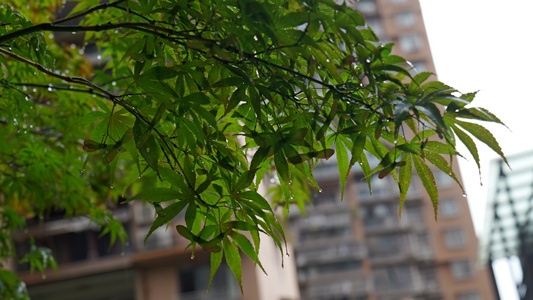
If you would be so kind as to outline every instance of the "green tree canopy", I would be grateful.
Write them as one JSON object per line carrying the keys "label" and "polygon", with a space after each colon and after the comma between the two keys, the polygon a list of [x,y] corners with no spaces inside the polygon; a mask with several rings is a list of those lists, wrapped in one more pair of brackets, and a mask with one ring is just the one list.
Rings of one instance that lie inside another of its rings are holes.
{"label": "green tree canopy", "polygon": [[[87,215],[111,234],[112,240],[126,238],[119,221],[115,220],[109,209],[117,201],[146,200],[158,211],[147,237],[184,211],[186,225],[176,227],[177,232],[190,241],[190,247],[211,251],[212,272],[216,271],[224,256],[240,283],[240,252],[248,256],[261,267],[258,255],[261,233],[268,235],[284,254],[285,235],[274,212],[278,207],[286,211],[293,202],[304,210],[306,187],[321,189],[312,177],[317,162],[336,154],[342,188],[353,165],[359,164],[365,175],[393,176],[400,189],[400,213],[414,169],[420,176],[437,212],[438,198],[432,167],[444,171],[459,183],[451,167],[458,140],[465,144],[479,166],[479,158],[473,138],[480,140],[504,157],[494,137],[476,121],[502,122],[485,109],[470,106],[475,94],[463,94],[438,81],[429,81],[431,73],[410,74],[406,60],[391,53],[393,45],[380,42],[359,12],[338,1],[266,0],[118,0],[102,4],[97,0],[80,1],[67,16],[61,17],[64,3],[57,0],[30,1],[7,0],[0,10],[0,261],[15,256],[11,234],[25,227],[25,218],[43,218],[54,210],[64,211],[67,216]],[[11,272],[0,269],[0,296],[23,297],[23,286]],[[257,191],[264,176],[279,177],[280,193],[268,200]],[[53,262],[45,248],[38,248],[23,259],[41,270]],[[378,167],[368,165],[369,155],[379,159]]]}

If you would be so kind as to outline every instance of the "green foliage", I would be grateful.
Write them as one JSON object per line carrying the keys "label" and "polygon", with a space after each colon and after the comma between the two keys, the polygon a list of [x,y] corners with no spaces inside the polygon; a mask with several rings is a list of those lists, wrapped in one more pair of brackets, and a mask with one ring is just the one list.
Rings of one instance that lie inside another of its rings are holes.
{"label": "green foliage", "polygon": [[[286,214],[293,203],[304,212],[309,187],[320,189],[311,174],[319,161],[336,155],[342,188],[352,167],[359,164],[370,184],[370,176],[377,173],[379,178],[393,175],[401,191],[400,204],[405,200],[414,168],[422,179],[437,212],[438,196],[432,173],[435,167],[456,179],[451,164],[459,137],[479,165],[479,157],[472,136],[504,156],[490,132],[472,121],[502,122],[485,109],[469,107],[474,95],[460,93],[442,83],[429,81],[430,73],[411,75],[403,58],[391,54],[393,44],[381,44],[358,11],[332,1],[181,0],[117,1],[99,5],[99,1],[80,1],[67,18],[55,21],[54,12],[61,8],[61,1],[50,0],[34,2],[11,0],[0,9],[0,116],[0,216],[0,260],[14,255],[10,235],[24,224],[24,218],[42,217],[52,210],[62,210],[67,216],[86,215],[103,227],[103,234],[110,233],[112,242],[126,239],[124,231],[108,210],[119,197],[150,202],[158,213],[148,234],[184,213],[186,222],[175,229],[188,240],[193,251],[197,245],[212,254],[211,278],[224,257],[240,283],[241,253],[248,256],[259,265],[260,232],[272,238],[284,256],[285,235],[273,208],[280,208]],[[18,297],[21,284],[1,269],[0,292]],[[22,258],[40,270],[54,264],[45,250],[39,250]],[[258,191],[265,175],[280,183],[268,201]],[[53,36],[65,32],[84,37],[85,44],[61,44]],[[98,50],[95,66],[82,54],[92,47]],[[380,164],[373,169],[368,163],[368,156],[376,157]]]}

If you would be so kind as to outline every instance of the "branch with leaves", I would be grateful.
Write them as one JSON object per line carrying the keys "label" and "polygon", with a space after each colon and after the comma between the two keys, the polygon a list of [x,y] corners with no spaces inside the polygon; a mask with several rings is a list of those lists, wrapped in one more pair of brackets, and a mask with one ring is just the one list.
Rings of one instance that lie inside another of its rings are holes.
{"label": "branch with leaves", "polygon": [[[176,226],[177,233],[190,241],[189,247],[211,252],[211,279],[224,257],[240,283],[241,252],[259,265],[260,232],[272,238],[283,257],[286,239],[275,209],[280,208],[285,214],[294,203],[304,212],[308,187],[319,189],[312,172],[319,161],[336,155],[343,190],[350,170],[356,165],[361,168],[370,187],[372,174],[394,177],[400,190],[400,211],[410,185],[413,170],[419,174],[437,213],[438,199],[433,170],[440,169],[460,184],[451,167],[458,140],[465,144],[479,166],[479,158],[473,137],[486,144],[503,157],[500,147],[489,131],[475,121],[502,122],[485,109],[470,106],[475,94],[463,94],[438,81],[429,81],[431,73],[410,74],[405,58],[392,54],[393,44],[381,44],[359,12],[335,1],[188,1],[118,1],[90,7],[90,1],[83,1],[64,19],[54,20],[52,12],[61,6],[61,1],[50,1],[53,9],[40,9],[41,14],[31,14],[24,2],[14,0],[0,12],[0,70],[0,108],[2,151],[18,166],[15,171],[0,161],[0,203],[2,207],[16,207],[3,224],[18,224],[1,229],[6,235],[25,225],[19,219],[41,216],[55,209],[64,210],[69,215],[88,215],[97,220],[114,237],[125,237],[116,226],[105,223],[111,219],[106,199],[124,197],[131,201],[147,200],[158,212],[145,240],[158,228],[173,221],[183,211],[186,223]],[[279,191],[269,200],[259,192],[259,187],[267,176],[279,178]],[[54,33],[72,32],[86,41],[64,46]],[[52,127],[61,137],[20,132],[28,126],[36,131]],[[84,55],[93,48],[98,61],[94,66]],[[373,168],[368,164],[369,157],[377,158],[380,163]],[[14,253],[0,252],[4,259]],[[75,20],[79,24],[61,25]],[[60,180],[41,180],[48,177]]]}

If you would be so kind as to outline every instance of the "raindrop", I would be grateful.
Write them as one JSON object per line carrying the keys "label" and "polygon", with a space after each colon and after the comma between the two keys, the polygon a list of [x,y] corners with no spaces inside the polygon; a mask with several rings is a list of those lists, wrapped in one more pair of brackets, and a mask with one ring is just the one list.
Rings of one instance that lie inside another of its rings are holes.
{"label": "raindrop", "polygon": [[39,48],[38,47],[34,50],[39,51]]}
{"label": "raindrop", "polygon": [[72,32],[72,34],[76,34],[76,32]]}
{"label": "raindrop", "polygon": [[115,29],[114,33],[117,34],[118,34],[119,30],[118,32],[118,29]]}
{"label": "raindrop", "polygon": [[83,168],[80,172],[81,174],[82,172],[82,174],[86,172],[85,168],[84,170]]}
{"label": "raindrop", "polygon": [[71,49],[75,49],[76,47],[76,46],[73,42],[70,46]]}
{"label": "raindrop", "polygon": [[27,95],[25,98],[26,101],[30,101],[30,99]]}
{"label": "raindrop", "polygon": [[465,193],[463,193],[463,197],[467,197],[467,194]]}
{"label": "raindrop", "polygon": [[397,144],[398,142],[397,138],[395,141],[394,139],[394,144]]}
{"label": "raindrop", "polygon": [[371,61],[370,57],[369,59],[368,57],[366,60],[367,63],[370,63]]}
{"label": "raindrop", "polygon": [[97,58],[99,60],[101,60],[102,56],[101,58],[101,55],[98,55]]}
{"label": "raindrop", "polygon": [[363,166],[363,163],[362,162],[358,163],[362,166]]}
{"label": "raindrop", "polygon": [[286,256],[289,257],[290,257],[290,255],[287,251]]}
{"label": "raindrop", "polygon": [[25,93],[27,91],[27,87],[25,86],[23,86],[22,89]]}
{"label": "raindrop", "polygon": [[116,86],[116,82],[114,80],[112,83],[112,86]]}
{"label": "raindrop", "polygon": [[319,189],[318,192],[321,193],[324,191],[321,189]]}
{"label": "raindrop", "polygon": [[37,92],[36,88],[34,88],[33,87],[32,92],[36,93],[34,92]]}
{"label": "raindrop", "polygon": [[191,260],[194,260],[195,256],[194,258],[194,254],[191,254]]}
{"label": "raindrop", "polygon": [[82,48],[79,49],[79,54],[82,55],[84,54],[84,49]]}
{"label": "raindrop", "polygon": [[52,87],[48,87],[48,91],[52,92],[53,90],[53,88]]}
{"label": "raindrop", "polygon": [[114,186],[112,185],[109,187],[112,189],[114,189]]}

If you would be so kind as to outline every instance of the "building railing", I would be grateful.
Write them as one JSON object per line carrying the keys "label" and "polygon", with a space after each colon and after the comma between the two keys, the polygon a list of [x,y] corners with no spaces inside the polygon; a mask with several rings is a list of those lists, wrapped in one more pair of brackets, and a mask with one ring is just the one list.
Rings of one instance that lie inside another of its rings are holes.
{"label": "building railing", "polygon": [[307,247],[298,249],[296,253],[296,262],[299,267],[310,263],[316,263],[336,261],[350,259],[362,258],[366,252],[366,248],[362,244],[355,242],[346,242],[342,243],[333,243],[319,247]]}

